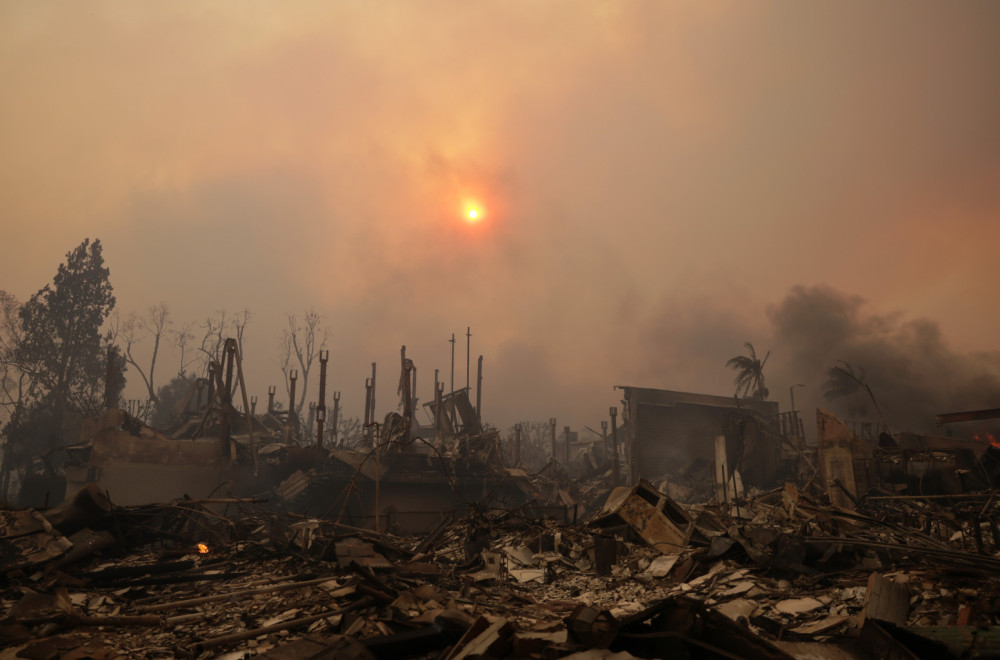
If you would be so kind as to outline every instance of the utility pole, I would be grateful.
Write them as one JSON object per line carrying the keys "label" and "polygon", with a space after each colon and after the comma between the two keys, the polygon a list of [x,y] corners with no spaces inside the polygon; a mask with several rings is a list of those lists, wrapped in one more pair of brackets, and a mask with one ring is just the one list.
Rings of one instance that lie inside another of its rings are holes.
{"label": "utility pole", "polygon": [[471,329],[470,325],[467,329],[467,358],[466,381],[466,388],[469,389],[470,387],[470,376],[471,346]]}
{"label": "utility pole", "polygon": [[611,427],[612,431],[613,469],[613,486],[616,487],[620,484],[620,476],[619,459],[617,435],[617,407],[610,407]]}
{"label": "utility pole", "polygon": [[455,352],[455,348],[456,340],[453,332],[451,338],[449,342],[451,345],[451,355],[450,390],[450,394],[454,394],[454,372]]}
{"label": "utility pole", "polygon": [[481,405],[482,391],[483,369],[483,357],[481,354],[478,359],[477,391],[476,398],[476,413],[481,426],[482,424],[482,418]]}
{"label": "utility pole", "polygon": [[376,417],[376,364],[374,361],[372,364],[371,389],[370,393],[371,405],[371,421],[374,422]]}
{"label": "utility pole", "polygon": [[372,388],[371,378],[366,378],[365,383],[365,398],[364,423],[365,433],[371,438],[371,431],[369,427],[371,423],[371,419],[372,414],[371,410]]}

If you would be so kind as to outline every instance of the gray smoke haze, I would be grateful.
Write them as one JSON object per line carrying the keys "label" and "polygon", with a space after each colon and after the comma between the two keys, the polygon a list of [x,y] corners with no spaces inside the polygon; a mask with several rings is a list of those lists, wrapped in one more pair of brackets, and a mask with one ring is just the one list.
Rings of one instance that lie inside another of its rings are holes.
{"label": "gray smoke haze", "polygon": [[[935,432],[934,414],[999,407],[1000,403],[1000,352],[962,352],[950,347],[937,323],[928,319],[909,319],[898,313],[882,313],[869,309],[862,298],[824,286],[804,287],[792,288],[783,300],[768,310],[768,317],[773,324],[775,352],[780,355],[776,379],[810,384],[810,390],[796,392],[802,402],[815,402],[830,368],[841,359],[857,370],[861,368],[892,432],[907,431]],[[818,403],[840,414],[849,415],[852,409],[867,407],[867,419],[877,420],[874,409],[863,393],[855,400],[835,399]]]}
{"label": "gray smoke haze", "polygon": [[[1000,3],[945,3],[920,0],[815,4],[797,2],[613,3],[579,0],[437,0],[433,3],[222,3],[55,0],[0,4],[0,212],[0,287],[25,299],[49,281],[64,253],[87,236],[101,238],[122,314],[165,301],[178,323],[197,322],[219,309],[253,311],[245,340],[249,388],[261,396],[279,380],[278,349],[286,314],[314,306],[330,331],[331,389],[342,389],[346,413],[359,415],[365,376],[379,362],[379,409],[394,406],[400,344],[418,365],[420,395],[427,400],[434,368],[449,371],[449,335],[457,333],[456,384],[464,386],[464,328],[472,326],[472,360],[485,355],[484,410],[497,426],[530,417],[594,425],[619,398],[610,385],[629,384],[730,395],[733,375],[723,365],[749,341],[771,355],[769,387],[782,404],[795,383],[797,404],[818,396],[827,365],[840,358],[865,367],[874,383],[887,370],[846,339],[844,355],[806,355],[808,369],[795,366],[764,311],[797,283],[825,283],[871,301],[855,310],[857,320],[905,309],[908,318],[933,318],[959,358],[996,347],[1000,308],[981,304],[995,296],[995,250],[1000,241],[1000,75]],[[919,343],[920,334],[901,317],[882,335]],[[484,210],[481,223],[464,223],[464,206],[474,200]],[[167,350],[158,374],[166,376],[177,355]]]}

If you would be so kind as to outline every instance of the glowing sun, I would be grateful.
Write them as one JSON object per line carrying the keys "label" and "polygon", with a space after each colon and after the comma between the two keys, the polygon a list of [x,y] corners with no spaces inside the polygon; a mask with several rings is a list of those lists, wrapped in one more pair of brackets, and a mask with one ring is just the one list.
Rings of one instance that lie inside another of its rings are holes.
{"label": "glowing sun", "polygon": [[466,218],[467,222],[472,223],[476,223],[479,219],[481,214],[479,210],[475,208],[469,208],[466,213]]}

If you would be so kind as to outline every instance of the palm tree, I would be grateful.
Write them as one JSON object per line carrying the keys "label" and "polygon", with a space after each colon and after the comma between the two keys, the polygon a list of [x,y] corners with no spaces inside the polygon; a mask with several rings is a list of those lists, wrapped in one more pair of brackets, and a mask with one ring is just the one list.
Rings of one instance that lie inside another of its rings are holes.
{"label": "palm tree", "polygon": [[764,384],[763,368],[769,356],[770,351],[764,356],[763,360],[759,359],[752,344],[746,341],[745,346],[749,355],[742,355],[731,358],[726,362],[726,366],[736,371],[737,375],[735,379],[736,390],[735,394],[738,398],[742,392],[744,397],[748,397],[757,400],[765,400],[770,393]]}
{"label": "palm tree", "polygon": [[864,391],[873,404],[883,427],[888,428],[880,407],[872,390],[865,380],[866,374],[864,368],[860,367],[856,370],[850,363],[839,359],[835,366],[828,369],[828,380],[824,383],[823,397],[829,399],[852,396]]}

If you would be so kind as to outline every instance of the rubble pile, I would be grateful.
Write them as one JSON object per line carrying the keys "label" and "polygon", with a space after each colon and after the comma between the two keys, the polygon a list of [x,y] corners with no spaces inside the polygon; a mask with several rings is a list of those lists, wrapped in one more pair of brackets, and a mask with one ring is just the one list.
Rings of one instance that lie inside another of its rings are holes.
{"label": "rubble pile", "polygon": [[[753,497],[685,509],[642,480],[635,487],[614,489],[601,510],[577,522],[539,518],[529,505],[506,509],[479,505],[446,517],[429,533],[401,536],[274,510],[256,499],[183,499],[164,504],[118,507],[93,485],[54,510],[0,510],[3,618],[0,624],[3,657],[56,658],[320,658],[622,658],[639,657],[742,658],[995,657],[1000,645],[993,627],[1000,608],[1000,584],[990,578],[1000,570],[994,526],[995,492],[939,497],[868,497],[855,511],[834,506],[791,484]],[[940,515],[966,509],[976,515]]]}

